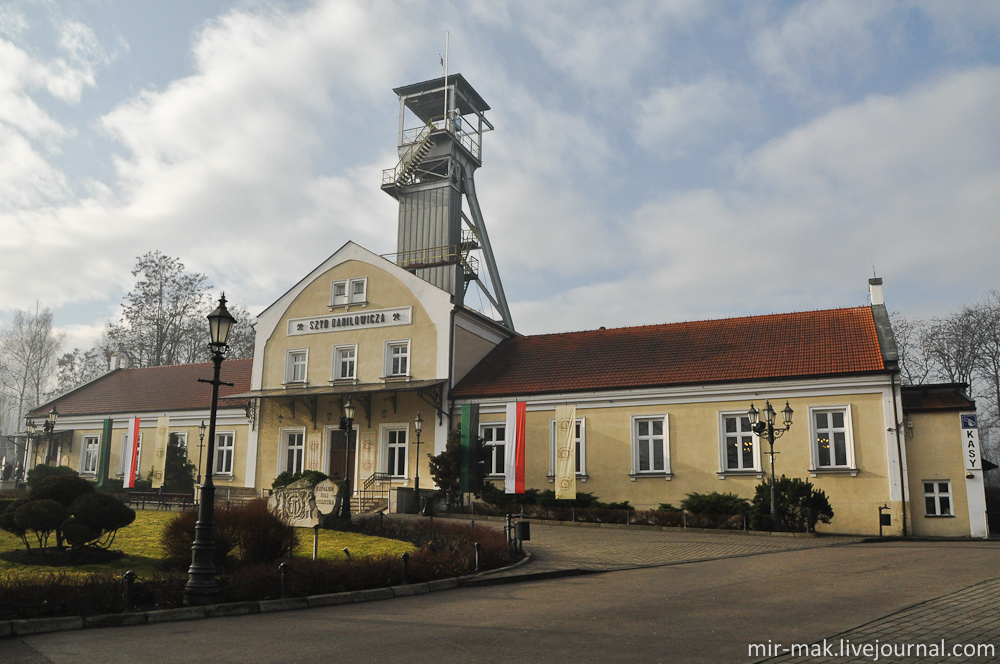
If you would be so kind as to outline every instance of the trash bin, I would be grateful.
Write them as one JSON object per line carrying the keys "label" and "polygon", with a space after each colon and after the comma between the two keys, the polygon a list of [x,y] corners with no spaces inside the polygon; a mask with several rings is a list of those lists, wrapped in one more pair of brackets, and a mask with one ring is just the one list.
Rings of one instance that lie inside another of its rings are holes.
{"label": "trash bin", "polygon": [[519,521],[514,524],[514,529],[515,539],[522,541],[528,541],[531,539],[530,534],[530,522],[524,521]]}

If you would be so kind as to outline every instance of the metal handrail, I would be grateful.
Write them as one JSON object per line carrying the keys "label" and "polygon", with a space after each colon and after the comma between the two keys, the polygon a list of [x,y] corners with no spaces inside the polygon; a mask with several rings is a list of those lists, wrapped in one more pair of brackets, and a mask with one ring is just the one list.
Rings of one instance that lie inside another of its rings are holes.
{"label": "metal handrail", "polygon": [[388,473],[374,473],[365,480],[359,493],[359,510],[363,510],[369,503],[374,502],[376,498],[388,500],[389,489],[391,477]]}

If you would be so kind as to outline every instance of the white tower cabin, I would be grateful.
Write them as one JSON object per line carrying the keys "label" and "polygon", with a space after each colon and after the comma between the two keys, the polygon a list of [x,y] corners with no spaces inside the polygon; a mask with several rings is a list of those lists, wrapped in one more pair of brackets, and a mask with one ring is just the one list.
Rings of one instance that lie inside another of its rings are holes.
{"label": "white tower cabin", "polygon": [[[483,115],[490,108],[460,73],[394,89],[400,101],[398,144],[399,162],[395,168],[383,170],[382,189],[399,201],[399,216],[397,254],[390,258],[403,268],[453,294],[456,304],[463,305],[469,285],[474,282],[489,300],[507,328],[514,329],[475,190],[474,171],[481,166],[482,134],[494,128]],[[478,260],[471,254],[480,250],[488,272],[488,283],[480,274]],[[467,204],[468,214],[463,210],[463,195]]]}

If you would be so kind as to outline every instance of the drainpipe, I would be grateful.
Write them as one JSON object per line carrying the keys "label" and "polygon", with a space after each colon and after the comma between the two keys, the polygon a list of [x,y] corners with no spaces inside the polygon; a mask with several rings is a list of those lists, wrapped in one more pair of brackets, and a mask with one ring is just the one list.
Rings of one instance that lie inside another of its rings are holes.
{"label": "drainpipe", "polygon": [[907,536],[907,518],[908,488],[903,469],[903,457],[902,446],[900,438],[900,428],[901,424],[898,419],[898,412],[896,396],[895,381],[896,372],[889,371],[893,403],[893,412],[894,430],[896,439],[897,455],[899,461],[900,467],[899,473],[902,492],[902,518],[903,536]]}

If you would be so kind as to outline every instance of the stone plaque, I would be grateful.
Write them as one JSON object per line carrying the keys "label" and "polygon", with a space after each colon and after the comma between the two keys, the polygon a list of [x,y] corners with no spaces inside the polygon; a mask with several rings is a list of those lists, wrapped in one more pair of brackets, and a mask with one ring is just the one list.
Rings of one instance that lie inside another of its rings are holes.
{"label": "stone plaque", "polygon": [[342,487],[336,482],[330,479],[326,479],[318,483],[314,488],[314,497],[320,523],[324,527],[332,527],[339,515],[342,503]]}
{"label": "stone plaque", "polygon": [[312,483],[308,480],[302,479],[286,486],[274,490],[268,501],[268,506],[270,510],[287,519],[295,527],[306,527],[310,528],[319,525],[319,517]]}

